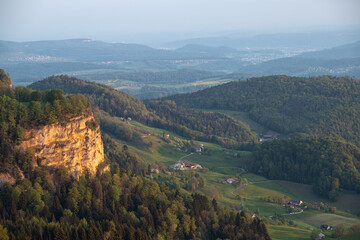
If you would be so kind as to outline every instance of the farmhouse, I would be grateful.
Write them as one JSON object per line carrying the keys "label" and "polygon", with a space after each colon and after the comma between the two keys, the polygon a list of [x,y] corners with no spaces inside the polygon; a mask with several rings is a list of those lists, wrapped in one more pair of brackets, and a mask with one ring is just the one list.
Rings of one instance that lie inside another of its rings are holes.
{"label": "farmhouse", "polygon": [[291,200],[290,199],[289,204],[296,206],[301,206],[303,203],[303,201],[299,200]]}
{"label": "farmhouse", "polygon": [[323,223],[320,227],[321,229],[326,230],[332,230],[332,226],[324,224]]}
{"label": "farmhouse", "polygon": [[276,139],[278,138],[280,134],[274,131],[270,130],[266,133],[267,134],[262,135],[259,140],[260,142],[264,142],[270,140]]}
{"label": "farmhouse", "polygon": [[201,153],[204,148],[204,146],[205,145],[201,144],[197,146],[195,146],[195,152],[197,153]]}
{"label": "farmhouse", "polygon": [[185,161],[185,160],[183,161],[179,161],[176,163],[170,166],[172,168],[176,170],[189,170],[198,169],[202,169],[201,165],[197,164],[198,163],[193,163],[189,161]]}
{"label": "farmhouse", "polygon": [[195,147],[196,154],[197,153],[201,153],[202,149],[200,146],[199,146]]}
{"label": "farmhouse", "polygon": [[229,178],[225,180],[227,183],[232,184],[234,182],[236,182],[236,179],[233,178]]}
{"label": "farmhouse", "polygon": [[315,240],[319,240],[325,238],[325,235],[323,233],[319,233],[319,234],[315,239]]}
{"label": "farmhouse", "polygon": [[199,164],[190,162],[191,161],[182,161],[185,167],[189,169],[200,169],[202,168]]}
{"label": "farmhouse", "polygon": [[284,206],[290,208],[294,209],[295,208],[294,205],[293,205],[289,203]]}
{"label": "farmhouse", "polygon": [[271,135],[264,135],[258,140],[261,142],[263,142],[274,139],[277,139],[277,136]]}

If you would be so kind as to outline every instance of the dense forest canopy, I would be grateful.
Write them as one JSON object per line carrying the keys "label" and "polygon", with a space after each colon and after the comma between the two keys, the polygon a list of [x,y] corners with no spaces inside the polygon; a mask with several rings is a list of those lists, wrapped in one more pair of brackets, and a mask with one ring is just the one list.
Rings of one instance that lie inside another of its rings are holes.
{"label": "dense forest canopy", "polygon": [[146,106],[142,101],[127,94],[104,85],[84,81],[64,75],[59,76],[53,76],[28,86],[31,88],[42,90],[49,89],[60,89],[69,94],[73,94],[77,93],[84,94],[89,100],[93,107],[97,107],[113,116],[129,118],[139,121],[150,126],[157,127],[171,131],[187,138],[213,142],[221,144],[225,146],[230,146],[243,143],[256,141],[256,137],[245,124],[228,117],[223,114],[215,114],[205,113],[188,109],[183,107],[177,107],[175,103],[164,102],[160,101],[150,101]]}
{"label": "dense forest canopy", "polygon": [[79,181],[72,178],[65,167],[61,167],[53,174],[44,166],[34,169],[29,176],[13,186],[6,183],[0,191],[0,226],[6,227],[7,233],[3,236],[12,239],[23,239],[24,235],[31,239],[105,239],[127,239],[131,240],[150,239],[263,239],[270,239],[264,223],[257,218],[252,220],[246,212],[239,213],[226,207],[221,209],[216,200],[209,200],[204,196],[197,194],[185,194],[170,188],[165,184],[160,185],[154,181],[140,176],[129,174],[113,162],[112,170],[94,178],[85,175],[81,176]]}
{"label": "dense forest canopy", "polygon": [[145,176],[147,166],[140,158],[128,151],[128,147],[120,147],[109,135],[103,135],[104,151],[111,164],[111,170],[97,173],[95,178],[86,173],[76,180],[65,166],[53,169],[39,163],[35,167],[33,154],[29,151],[16,151],[15,146],[21,139],[22,128],[36,127],[57,122],[65,121],[71,116],[90,113],[89,103],[83,95],[64,96],[63,90],[47,90],[43,92],[23,87],[18,87],[0,96],[0,157],[1,169],[16,177],[16,184],[6,183],[0,187],[0,235],[1,239],[110,239],[128,239],[132,240],[153,239],[270,239],[265,224],[257,218],[253,219],[245,212],[240,212],[224,207],[220,207],[215,199],[211,200],[204,196],[196,193],[191,194],[171,188],[165,183],[160,184]]}
{"label": "dense forest canopy", "polygon": [[16,176],[18,176],[17,168],[14,168],[14,162],[21,166],[25,165],[30,167],[30,158],[24,162],[18,158],[21,154],[15,150],[15,144],[21,141],[23,136],[24,130],[58,122],[65,122],[70,118],[77,116],[92,114],[87,99],[82,95],[64,96],[63,91],[59,90],[49,90],[42,92],[23,87],[17,87],[0,96],[0,164],[1,172],[7,171]]}
{"label": "dense forest canopy", "polygon": [[283,76],[277,75],[250,79],[246,81],[242,81],[232,82],[200,91],[195,93],[171,96],[167,98],[174,101],[180,105],[196,108],[217,109],[224,109],[240,111],[249,113],[250,118],[269,128],[284,134],[301,133],[314,136],[322,136],[339,137],[356,144],[360,146],[360,80],[344,77],[339,77],[326,76],[306,78]]}
{"label": "dense forest canopy", "polygon": [[4,92],[6,90],[12,86],[12,82],[10,77],[8,73],[7,73],[2,69],[0,69],[0,93]]}
{"label": "dense forest canopy", "polygon": [[36,82],[28,86],[30,88],[41,90],[54,89],[59,89],[63,90],[66,94],[76,94],[80,93],[85,95],[89,100],[92,104],[97,106],[110,114],[125,117],[131,117],[138,120],[145,119],[148,114],[145,106],[142,101],[131,96],[127,94],[123,93],[105,85],[98,84],[90,82],[83,81],[76,78],[65,75],[61,75],[59,76],[52,76],[45,79],[41,81]]}
{"label": "dense forest canopy", "polygon": [[[215,113],[209,113],[197,111],[179,106],[177,106],[175,102],[166,100],[168,101],[146,101],[149,110],[154,112],[158,116],[166,121],[170,125],[183,127],[184,131],[186,131],[184,127],[186,127],[195,131],[198,131],[200,135],[196,138],[206,141],[211,141],[221,143],[221,141],[232,143],[252,143],[257,141],[257,137],[255,133],[251,132],[249,127],[245,124],[223,114]],[[189,132],[189,137],[196,137],[196,133]],[[182,130],[175,130],[175,132],[179,132]]]}
{"label": "dense forest canopy", "polygon": [[253,171],[270,179],[277,179],[286,180],[313,185],[314,191],[335,201],[339,195],[340,188],[360,192],[360,149],[354,145],[339,140],[327,138],[294,138],[292,139],[283,139],[267,141],[257,147],[253,152]]}

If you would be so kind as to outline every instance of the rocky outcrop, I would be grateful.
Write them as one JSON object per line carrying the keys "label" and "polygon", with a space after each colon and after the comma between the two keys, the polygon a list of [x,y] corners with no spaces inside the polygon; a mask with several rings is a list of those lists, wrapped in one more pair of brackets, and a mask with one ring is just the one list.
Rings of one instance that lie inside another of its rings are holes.
{"label": "rocky outcrop", "polygon": [[79,177],[87,168],[91,174],[94,175],[99,164],[104,162],[104,153],[100,130],[93,116],[92,115],[87,117],[82,116],[69,119],[66,123],[57,123],[43,126],[36,129],[27,130],[25,131],[23,140],[18,147],[22,150],[29,148],[33,151],[38,163],[52,167],[59,167],[61,164],[68,168],[75,177]]}
{"label": "rocky outcrop", "polygon": [[0,186],[1,188],[4,184],[5,183],[10,183],[12,185],[16,183],[16,180],[11,174],[7,173],[0,173]]}
{"label": "rocky outcrop", "polygon": [[8,73],[7,73],[2,69],[0,69],[0,92],[2,92],[6,90],[7,89],[11,89],[13,87],[11,78],[10,77]]}

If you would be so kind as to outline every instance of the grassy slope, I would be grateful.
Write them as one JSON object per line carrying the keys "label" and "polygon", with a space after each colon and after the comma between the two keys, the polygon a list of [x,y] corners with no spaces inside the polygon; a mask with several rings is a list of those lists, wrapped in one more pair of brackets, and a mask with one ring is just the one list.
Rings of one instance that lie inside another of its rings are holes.
{"label": "grassy slope", "polygon": [[301,229],[289,226],[269,225],[268,226],[268,230],[272,239],[275,240],[306,240],[310,239],[311,230]]}
{"label": "grassy slope", "polygon": [[349,234],[349,235],[338,238],[340,240],[359,240],[360,238],[360,233],[357,233],[353,234]]}
{"label": "grassy slope", "polygon": [[322,224],[327,224],[333,226],[337,225],[338,224],[343,224],[347,227],[350,227],[355,224],[360,224],[360,219],[346,217],[333,214],[325,213],[320,213],[322,214],[318,214],[300,219],[304,222],[312,225],[319,226]]}
{"label": "grassy slope", "polygon": [[[241,198],[233,195],[231,192],[237,188],[238,184],[228,184],[224,183],[224,179],[228,177],[234,177],[239,174],[250,182],[257,182],[235,192],[245,199],[245,207],[254,213],[258,208],[261,216],[270,216],[276,213],[280,214],[285,213],[285,209],[279,205],[265,202],[260,198],[269,196],[278,197],[287,196],[291,199],[301,199],[307,201],[319,201],[319,198],[311,191],[311,186],[282,181],[266,181],[267,179],[257,175],[245,172],[241,169],[248,160],[250,153],[246,152],[225,149],[215,144],[202,142],[206,149],[201,155],[194,154],[184,159],[198,163],[210,170],[205,172],[197,171],[206,181],[205,187],[199,191],[211,198],[216,198],[221,205],[226,205],[240,210],[241,204]],[[138,155],[148,163],[162,163],[166,166],[169,166],[188,154],[176,149],[174,140],[167,144],[162,137],[164,130],[148,127],[132,120],[130,125],[146,129],[151,131],[153,135],[149,136],[140,133],[143,144],[119,141],[119,144],[127,144],[130,150]],[[273,239],[309,239],[310,233],[306,228],[313,227],[318,227],[320,221],[323,221],[324,217],[331,222],[341,220],[349,224],[358,222],[359,220],[351,215],[343,216],[333,214],[327,214],[317,211],[311,210],[306,211],[302,214],[290,217],[298,227],[269,225],[269,231]],[[346,201],[340,198],[339,202],[347,207]],[[348,194],[356,199],[360,198],[360,196]],[[180,137],[170,132],[166,131],[171,136]],[[347,213],[341,212],[342,215]]]}
{"label": "grassy slope", "polygon": [[276,181],[281,185],[288,189],[288,191],[295,195],[298,198],[300,198],[305,201],[312,202],[326,202],[340,210],[354,214],[358,214],[360,211],[360,195],[345,191],[341,193],[341,194],[337,202],[333,203],[334,202],[329,202],[329,200],[318,196],[312,191],[312,187],[309,185],[302,184],[285,181]]}

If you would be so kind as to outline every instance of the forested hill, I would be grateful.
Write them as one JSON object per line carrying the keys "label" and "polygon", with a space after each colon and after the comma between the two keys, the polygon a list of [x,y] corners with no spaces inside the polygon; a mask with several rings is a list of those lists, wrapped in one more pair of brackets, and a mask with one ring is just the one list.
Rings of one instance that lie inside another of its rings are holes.
{"label": "forested hill", "polygon": [[114,89],[105,85],[97,84],[92,82],[88,82],[64,75],[58,76],[52,76],[40,81],[33,83],[27,87],[38,90],[55,89],[60,89],[69,94],[81,93],[87,96],[87,97],[93,105],[95,105],[107,112],[113,115],[124,117],[131,117],[140,120],[145,119],[149,113],[146,108],[142,101],[138,99],[120,91],[117,91]]}
{"label": "forested hill", "polygon": [[226,146],[257,141],[256,135],[252,133],[248,126],[223,114],[206,113],[172,105],[165,102],[152,102],[146,106],[142,101],[127,94],[104,85],[88,82],[64,75],[59,76],[52,76],[41,81],[29,85],[30,88],[41,90],[50,89],[60,89],[69,94],[80,93],[85,95],[89,100],[93,107],[97,107],[113,116],[122,117],[129,117],[150,126],[156,127],[171,131],[185,137],[204,141],[213,142]]}
{"label": "forested hill", "polygon": [[170,96],[166,99],[174,100],[177,104],[194,108],[217,109],[225,109],[245,112],[249,113],[250,118],[273,130],[286,134],[296,134],[300,133],[315,136],[322,136],[339,137],[360,145],[360,80],[346,77],[339,78],[330,76],[325,76],[306,78],[284,76],[282,75],[276,75],[266,77],[254,78],[244,81],[231,82],[194,93]]}
{"label": "forested hill", "polygon": [[[148,109],[156,113],[166,123],[159,126],[160,127],[173,126],[172,130],[179,133],[184,136],[189,137],[195,136],[200,140],[214,142],[228,146],[239,143],[253,143],[257,141],[257,137],[255,133],[250,130],[249,126],[241,122],[223,114],[217,113],[209,113],[197,111],[179,106],[178,107],[174,101],[147,101],[146,104]],[[192,132],[186,131],[186,128],[194,130]]]}
{"label": "forested hill", "polygon": [[12,87],[12,82],[9,75],[2,69],[0,69],[0,90],[1,92],[6,90],[7,89]]}
{"label": "forested hill", "polygon": [[287,180],[302,183],[313,184],[314,190],[318,193],[333,200],[337,199],[340,188],[344,189],[360,191],[360,149],[354,145],[333,139],[325,138],[296,138],[292,139],[283,139],[268,141],[258,146],[253,153],[254,158],[253,165],[254,172],[271,179],[276,179]]}
{"label": "forested hill", "polygon": [[[21,141],[23,130],[59,122],[66,123],[70,117],[90,114],[89,101],[82,95],[64,96],[61,90],[36,91],[25,87],[18,87],[0,94],[0,172],[3,177],[0,182],[0,239],[86,239],[90,240],[109,239],[149,240],[154,239],[258,239],[271,240],[265,225],[258,217],[253,219],[244,211],[240,213],[236,210],[220,207],[215,199],[210,199],[197,193],[191,194],[168,186],[166,182],[161,183],[144,176],[145,163],[127,149],[116,144],[114,140],[108,136],[104,136],[105,153],[110,163],[110,171],[98,171],[94,177],[85,171],[78,179],[71,175],[68,167],[63,165],[55,168],[47,165],[41,159],[37,159],[31,151],[19,151],[15,145]],[[11,86],[11,80],[7,75],[0,75],[0,86]],[[38,138],[44,138],[46,134],[57,138],[59,132],[45,131]],[[105,89],[97,89],[101,92],[93,96],[107,96]],[[10,174],[15,177],[11,185],[5,177]],[[84,134],[82,130],[70,127],[72,131]],[[62,143],[51,147],[55,149],[61,148]],[[79,86],[73,84],[74,91]]]}
{"label": "forested hill", "polygon": [[331,59],[352,58],[356,58],[360,57],[360,41],[357,41],[357,42],[336,47],[319,51],[311,52],[307,52],[299,55],[299,57],[308,58],[326,58]]}

